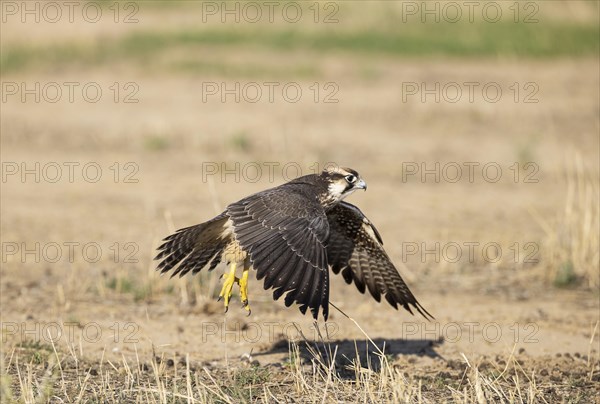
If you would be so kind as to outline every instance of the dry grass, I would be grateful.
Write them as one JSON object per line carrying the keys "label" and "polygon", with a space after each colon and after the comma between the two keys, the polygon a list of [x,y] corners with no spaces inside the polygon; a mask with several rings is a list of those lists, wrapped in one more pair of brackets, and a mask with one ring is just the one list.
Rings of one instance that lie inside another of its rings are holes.
{"label": "dry grass", "polygon": [[549,223],[538,215],[535,216],[546,232],[545,249],[545,256],[542,264],[547,277],[547,281],[559,287],[572,286],[578,283],[596,291],[600,286],[600,253],[598,247],[600,243],[600,193],[596,172],[585,166],[580,154],[576,153],[567,159],[564,175],[566,183],[565,203],[564,208],[558,215],[553,223]]}
{"label": "dry grass", "polygon": [[172,358],[153,347],[152,354],[136,354],[134,359],[123,356],[118,361],[102,358],[98,361],[88,360],[82,346],[73,346],[61,351],[55,345],[36,342],[24,343],[14,347],[0,359],[0,386],[3,402],[35,403],[46,402],[81,402],[222,403],[286,402],[437,403],[447,402],[469,404],[500,403],[553,403],[559,401],[573,403],[592,403],[600,399],[597,388],[600,383],[600,353],[595,349],[599,323],[591,331],[587,355],[533,358],[516,351],[516,345],[510,351],[492,356],[460,354],[460,360],[438,360],[442,365],[413,368],[410,359],[387,354],[385,347],[378,346],[363,330],[359,323],[350,318],[366,339],[368,346],[365,351],[359,349],[360,342],[354,340],[355,351],[353,355],[341,355],[335,342],[328,341],[320,335],[316,340],[311,340],[297,327],[299,339],[277,341],[274,346],[288,348],[286,360],[264,366],[249,353],[227,361],[224,367],[213,363],[193,361],[188,353]]}
{"label": "dry grass", "polygon": [[[357,347],[355,357],[339,358],[335,344],[304,339],[300,341],[288,341],[289,352],[288,359],[282,363],[262,366],[249,355],[229,362],[224,369],[205,363],[192,363],[188,355],[173,359],[158,355],[137,357],[133,360],[88,362],[81,351],[58,352],[53,345],[34,345],[15,348],[3,359],[1,380],[3,402],[37,403],[42,402],[98,402],[209,403],[302,402],[427,403],[450,402],[469,404],[497,403],[551,403],[560,398],[567,403],[589,403],[599,398],[595,389],[600,381],[600,362],[598,356],[582,358],[547,358],[544,365],[517,354],[515,350],[495,358],[462,356],[462,361],[449,361],[445,371],[430,373],[416,373],[375,345],[367,353],[368,358],[361,357]],[[595,337],[595,333],[590,340],[590,351]]]}

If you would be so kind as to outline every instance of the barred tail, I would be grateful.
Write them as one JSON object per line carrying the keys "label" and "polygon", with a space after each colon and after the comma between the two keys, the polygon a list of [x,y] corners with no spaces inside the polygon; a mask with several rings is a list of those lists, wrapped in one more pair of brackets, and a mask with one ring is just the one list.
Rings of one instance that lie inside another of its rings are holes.
{"label": "barred tail", "polygon": [[181,277],[191,271],[194,275],[210,262],[209,271],[213,270],[221,260],[222,251],[230,241],[231,236],[226,231],[226,224],[229,218],[223,213],[207,222],[193,226],[180,229],[164,239],[164,243],[158,249],[159,253],[154,260],[161,260],[157,267],[162,274],[172,270],[171,278],[177,274]]}

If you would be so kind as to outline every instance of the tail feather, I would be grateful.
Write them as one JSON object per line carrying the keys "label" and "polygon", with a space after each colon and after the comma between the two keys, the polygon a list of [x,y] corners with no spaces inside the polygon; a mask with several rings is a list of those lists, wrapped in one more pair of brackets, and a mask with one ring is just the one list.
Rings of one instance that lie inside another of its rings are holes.
{"label": "tail feather", "polygon": [[174,269],[171,276],[179,275],[182,276],[189,272],[196,273],[210,262],[212,270],[220,260],[220,254],[230,241],[230,237],[223,237],[226,223],[229,219],[223,212],[222,214],[207,222],[193,226],[180,229],[175,232],[164,239],[164,243],[158,248],[158,253],[154,260],[161,260],[156,269],[162,273],[166,273]]}

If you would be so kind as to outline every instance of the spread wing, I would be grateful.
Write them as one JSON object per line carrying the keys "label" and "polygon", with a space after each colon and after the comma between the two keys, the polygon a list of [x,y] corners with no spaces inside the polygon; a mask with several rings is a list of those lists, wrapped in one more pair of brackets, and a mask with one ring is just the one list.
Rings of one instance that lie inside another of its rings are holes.
{"label": "spread wing", "polygon": [[341,202],[326,213],[330,228],[330,236],[327,248],[328,261],[334,273],[341,273],[348,285],[353,281],[358,289],[363,294],[367,287],[371,295],[380,303],[382,293],[390,305],[397,309],[399,304],[412,314],[411,306],[427,319],[433,318],[418,302],[383,249],[381,236],[373,225],[356,206],[345,202]]}
{"label": "spread wing", "polygon": [[276,301],[286,292],[285,303],[287,307],[295,302],[300,304],[300,309],[304,314],[309,307],[315,320],[318,316],[319,308],[322,308],[324,319],[328,318],[328,306],[329,286],[327,254],[324,246],[328,236],[329,228],[327,218],[323,209],[313,195],[307,195],[306,188],[299,184],[286,184],[248,197],[227,207],[226,213],[232,220],[234,234],[240,245],[249,255],[253,266],[257,271],[257,279],[264,279],[264,289],[274,288],[273,296]]}

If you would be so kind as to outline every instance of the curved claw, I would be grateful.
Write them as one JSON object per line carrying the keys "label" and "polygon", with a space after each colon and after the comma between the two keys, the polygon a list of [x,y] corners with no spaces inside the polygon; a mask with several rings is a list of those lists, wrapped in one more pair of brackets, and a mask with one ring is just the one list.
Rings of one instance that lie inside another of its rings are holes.
{"label": "curved claw", "polygon": [[251,312],[251,309],[250,309],[248,300],[247,299],[242,301],[242,308],[246,310],[248,312],[247,316],[250,316]]}

